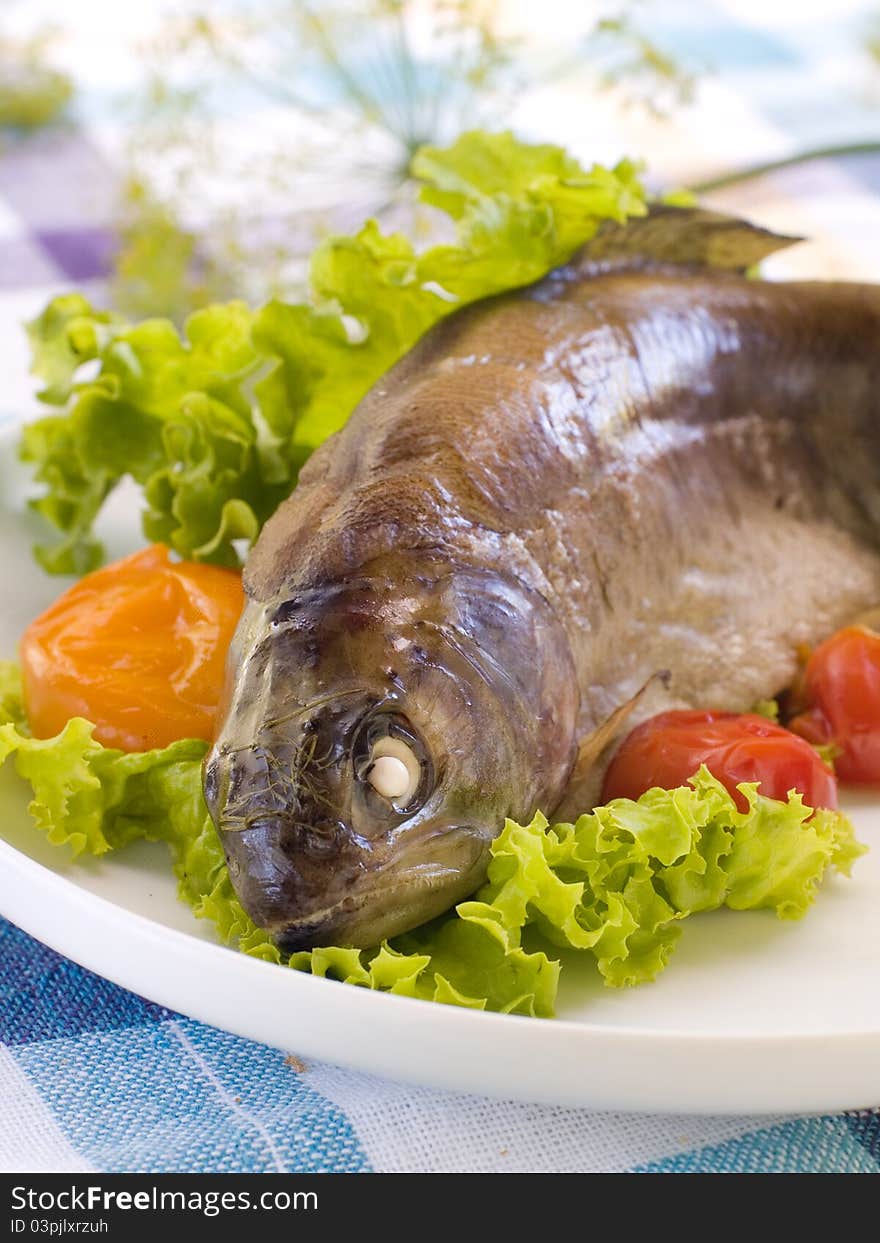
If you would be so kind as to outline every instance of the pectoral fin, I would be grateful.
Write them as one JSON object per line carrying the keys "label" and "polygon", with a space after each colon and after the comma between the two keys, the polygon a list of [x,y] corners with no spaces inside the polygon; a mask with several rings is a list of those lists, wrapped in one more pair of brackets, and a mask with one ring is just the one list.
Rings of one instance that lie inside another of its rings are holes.
{"label": "pectoral fin", "polygon": [[652,675],[636,693],[612,712],[597,728],[581,740],[565,796],[554,814],[557,820],[573,819],[592,809],[598,796],[602,772],[600,761],[603,754],[619,735],[623,727],[650,687],[658,680],[668,687],[671,675],[668,670],[662,670]]}

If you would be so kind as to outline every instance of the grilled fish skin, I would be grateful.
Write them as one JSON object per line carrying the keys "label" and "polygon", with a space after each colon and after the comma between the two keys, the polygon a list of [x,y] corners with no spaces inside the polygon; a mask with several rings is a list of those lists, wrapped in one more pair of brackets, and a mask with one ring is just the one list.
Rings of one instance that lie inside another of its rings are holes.
{"label": "grilled fish skin", "polygon": [[[205,789],[237,890],[249,914],[288,948],[334,943],[368,945],[429,919],[473,891],[485,877],[489,843],[506,816],[527,820],[536,808],[566,816],[585,810],[599,786],[601,763],[586,774],[576,756],[625,702],[636,703],[629,724],[672,705],[744,710],[792,681],[798,644],[815,642],[880,598],[880,287],[748,281],[722,259],[653,245],[651,255],[587,255],[528,290],[475,305],[441,323],[366,396],[346,426],[310,458],[296,491],[267,524],[245,568],[248,605],[231,653],[224,723],[206,764]],[[417,779],[403,802],[382,796],[370,783],[371,764],[388,737],[415,759]]]}

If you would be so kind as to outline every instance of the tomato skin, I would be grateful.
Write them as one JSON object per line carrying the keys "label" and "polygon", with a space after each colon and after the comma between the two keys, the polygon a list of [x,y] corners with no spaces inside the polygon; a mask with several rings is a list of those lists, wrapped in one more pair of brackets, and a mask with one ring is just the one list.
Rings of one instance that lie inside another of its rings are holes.
{"label": "tomato skin", "polygon": [[171,562],[165,545],[153,545],[83,577],[28,626],[20,645],[25,707],[32,732],[40,739],[56,735],[74,715],[94,722],[96,739],[107,746],[133,752],[166,746],[181,738],[211,739],[224,680],[226,654],[244,602],[240,573],[192,562]]}
{"label": "tomato skin", "polygon": [[789,723],[791,729],[814,744],[832,744],[836,749],[834,764],[839,778],[843,783],[862,784],[880,784],[880,634],[862,626],[850,626],[836,633],[814,650],[808,660],[803,676],[803,692],[806,708]]}
{"label": "tomato skin", "polygon": [[799,790],[808,806],[837,809],[836,776],[808,743],[776,723],[757,715],[694,710],[674,710],[659,714],[636,727],[621,744],[607,771],[602,793],[603,802],[619,797],[635,799],[654,786],[671,789],[685,784],[703,763],[732,795],[741,811],[747,810],[747,800],[736,788],[741,782],[759,782],[762,795],[785,801],[791,789]]}

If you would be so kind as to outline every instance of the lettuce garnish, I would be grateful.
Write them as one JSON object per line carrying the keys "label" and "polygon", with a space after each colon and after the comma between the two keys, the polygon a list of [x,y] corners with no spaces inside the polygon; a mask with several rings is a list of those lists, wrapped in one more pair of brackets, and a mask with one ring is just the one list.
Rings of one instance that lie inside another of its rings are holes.
{"label": "lettuce garnish", "polygon": [[298,471],[313,449],[341,427],[362,396],[436,322],[470,302],[533,282],[569,258],[607,220],[622,221],[646,211],[645,195],[632,162],[585,170],[558,146],[522,144],[511,135],[472,132],[445,149],[424,147],[411,164],[422,200],[452,220],[456,240],[420,250],[403,234],[384,234],[373,220],[353,236],[330,237],[314,252],[310,272],[311,301],[297,304],[274,301],[255,311],[237,302],[210,306],[191,315],[180,333],[169,320],[152,319],[134,325],[95,308],[79,294],[57,297],[29,327],[35,373],[43,383],[40,399],[58,411],[25,427],[21,452],[45,490],[33,505],[63,536],[61,542],[36,550],[41,564],[50,572],[82,574],[99,564],[104,553],[91,528],[106,498],[123,477],[131,476],[144,492],[143,529],[147,540],[165,542],[186,558],[238,565],[237,540],[251,541],[296,482]]}
{"label": "lettuce garnish", "polygon": [[[863,851],[846,816],[838,812],[810,810],[795,793],[785,803],[761,797],[754,786],[740,786],[750,805],[742,814],[722,785],[703,767],[686,788],[647,791],[637,802],[619,799],[569,823],[551,825],[539,814],[526,826],[508,820],[493,845],[487,884],[473,897],[442,918],[369,952],[337,947],[292,955],[289,966],[366,987],[463,1006],[544,1017],[553,1015],[560,969],[553,947],[584,952],[611,987],[651,981],[666,964],[688,915],[725,906],[737,910],[768,908],[787,920],[805,915],[828,866],[846,874]],[[204,804],[200,777],[205,743],[189,741],[148,753],[126,754],[95,743],[90,723],[75,717],[55,739],[35,740],[27,734],[15,666],[0,664],[0,761],[13,754],[17,770],[32,786],[31,814],[51,842],[97,856],[139,838],[165,841],[171,849],[181,897],[199,918],[211,919],[223,941],[257,957],[282,963],[278,949],[244,912],[232,888],[220,843]]]}

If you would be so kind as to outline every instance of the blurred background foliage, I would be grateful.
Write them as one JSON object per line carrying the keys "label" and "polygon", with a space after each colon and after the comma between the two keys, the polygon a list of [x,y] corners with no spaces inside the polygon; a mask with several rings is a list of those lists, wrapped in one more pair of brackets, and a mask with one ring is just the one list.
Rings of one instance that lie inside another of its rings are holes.
{"label": "blurred background foliage", "polygon": [[0,130],[28,131],[39,128],[57,120],[66,107],[73,93],[73,84],[70,77],[53,65],[51,53],[54,31],[43,30],[23,39],[7,38],[0,29]]}
{"label": "blurred background foliage", "polygon": [[[122,241],[116,265],[115,298],[130,313],[181,315],[193,307],[234,293],[255,299],[301,292],[307,255],[333,213],[333,228],[353,227],[369,214],[426,234],[431,223],[410,195],[408,168],[414,151],[425,143],[446,143],[467,128],[501,128],[519,97],[570,76],[588,74],[599,89],[616,92],[627,105],[661,114],[690,97],[695,75],[645,33],[638,19],[642,4],[580,6],[580,21],[536,48],[507,20],[497,0],[264,0],[259,5],[217,4],[176,14],[143,51],[153,69],[148,90],[136,104],[120,224]],[[244,99],[260,102],[267,127],[256,144],[252,134],[237,135],[229,119]],[[212,202],[210,239],[193,203]]]}
{"label": "blurred background foliage", "polygon": [[[327,229],[353,228],[370,214],[426,237],[434,222],[414,201],[408,175],[412,153],[423,143],[445,143],[470,127],[503,128],[522,100],[575,82],[658,121],[689,104],[700,81],[713,73],[709,63],[686,63],[651,32],[652,0],[585,0],[565,6],[566,21],[547,21],[536,39],[533,6],[530,24],[517,21],[518,0],[182,0],[154,6],[162,18],[136,49],[144,77],[127,93],[112,291],[113,302],[131,315],[163,314],[181,320],[189,311],[217,299],[302,295],[308,254]],[[65,119],[75,84],[53,61],[54,35],[64,36],[63,19],[56,32],[39,28],[25,38],[0,37],[0,131],[15,135]],[[880,67],[880,11],[863,31],[863,59]],[[1,0],[7,11],[27,7],[26,0]],[[534,137],[556,138],[549,120]]]}

